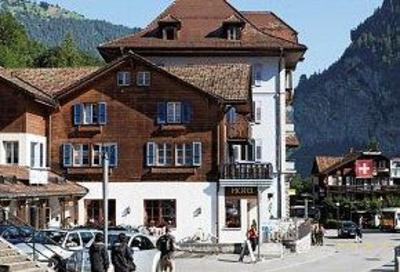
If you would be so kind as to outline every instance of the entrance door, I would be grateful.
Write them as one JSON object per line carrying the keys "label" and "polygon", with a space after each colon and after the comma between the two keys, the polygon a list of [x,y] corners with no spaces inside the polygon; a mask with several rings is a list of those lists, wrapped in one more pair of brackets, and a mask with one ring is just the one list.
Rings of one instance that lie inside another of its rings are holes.
{"label": "entrance door", "polygon": [[29,209],[29,224],[34,227],[37,228],[38,228],[38,222],[39,224],[38,215],[39,209],[35,206],[30,206]]}
{"label": "entrance door", "polygon": [[247,230],[250,228],[253,223],[256,223],[258,229],[258,211],[257,202],[257,198],[248,198],[247,201]]}

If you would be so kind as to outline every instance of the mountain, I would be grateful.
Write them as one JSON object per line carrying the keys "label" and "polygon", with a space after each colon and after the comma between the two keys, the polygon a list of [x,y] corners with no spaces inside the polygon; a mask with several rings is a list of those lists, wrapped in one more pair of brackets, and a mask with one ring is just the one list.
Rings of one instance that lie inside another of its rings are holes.
{"label": "mountain", "polygon": [[96,48],[100,43],[138,31],[140,28],[130,28],[120,25],[115,25],[105,21],[88,19],[81,15],[63,8],[57,5],[52,5],[45,2],[33,2],[26,0],[0,0],[0,11],[7,11],[14,15],[20,23],[24,25],[28,33],[29,37],[39,42],[51,47],[59,45],[70,32],[77,44],[78,48],[93,55],[99,56]]}
{"label": "mountain", "polygon": [[309,79],[303,75],[296,90],[294,104],[295,112],[294,117],[298,136],[302,144],[299,150],[294,154],[301,175],[309,175],[314,155],[338,155],[346,153],[352,147],[362,149],[373,139],[377,139],[383,152],[389,155],[400,155],[400,0],[384,0],[383,5],[351,33],[351,43],[339,60],[322,73],[313,75]]}

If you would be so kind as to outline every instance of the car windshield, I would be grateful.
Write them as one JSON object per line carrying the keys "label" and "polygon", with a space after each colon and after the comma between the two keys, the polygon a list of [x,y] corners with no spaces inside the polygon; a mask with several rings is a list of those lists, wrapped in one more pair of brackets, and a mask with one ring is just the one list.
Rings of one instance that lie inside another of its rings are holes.
{"label": "car windshield", "polygon": [[30,240],[30,242],[32,242],[44,244],[53,244],[61,245],[66,236],[66,232],[56,231],[39,231],[41,232],[37,232]]}
{"label": "car windshield", "polygon": [[351,228],[355,227],[355,224],[352,222],[344,222],[343,225],[344,228]]}
{"label": "car windshield", "polygon": [[[108,244],[109,250],[118,240],[118,234],[109,234],[108,237]],[[130,238],[128,235],[127,237],[128,241]]]}

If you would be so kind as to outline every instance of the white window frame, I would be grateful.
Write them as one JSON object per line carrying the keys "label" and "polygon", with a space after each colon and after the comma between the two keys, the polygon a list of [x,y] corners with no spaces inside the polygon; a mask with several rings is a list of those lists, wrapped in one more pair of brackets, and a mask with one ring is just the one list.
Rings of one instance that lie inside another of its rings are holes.
{"label": "white window frame", "polygon": [[[103,166],[102,165],[102,144],[101,144],[95,143],[97,144],[93,144],[91,150],[92,154],[91,155],[91,160],[92,166],[97,167]],[[95,163],[95,159],[97,156],[99,163]],[[98,149],[96,152],[95,147],[98,147]]]}
{"label": "white window frame", "polygon": [[[5,164],[10,165],[18,165],[19,163],[19,149],[20,151],[19,142],[17,141],[3,141],[4,155],[4,160]],[[10,149],[11,155],[11,162],[7,162],[7,148],[8,144],[10,146],[11,150]],[[17,153],[16,151],[17,148]]]}
{"label": "white window frame", "polygon": [[254,155],[256,163],[257,162],[262,162],[263,158],[263,146],[262,139],[256,139],[255,142],[255,155]]}
{"label": "white window frame", "polygon": [[148,71],[139,71],[137,74],[137,86],[142,87],[146,87],[150,86],[151,82],[151,73]]}
{"label": "white window frame", "polygon": [[182,103],[180,102],[167,102],[166,117],[167,123],[172,124],[177,124],[182,123]]}
{"label": "white window frame", "polygon": [[[175,144],[175,165],[178,166],[184,166],[185,164],[185,144],[183,143],[179,143],[181,144]],[[182,152],[182,163],[179,163],[178,161],[179,157],[178,155],[178,151],[181,152]],[[179,148],[177,147],[181,146],[181,148]]]}
{"label": "white window frame", "polygon": [[[75,167],[86,167],[90,166],[90,145],[88,144],[72,144],[72,166]],[[83,146],[87,146],[87,158],[88,163],[87,164],[83,164],[84,153]],[[75,158],[79,159],[76,162]]]}
{"label": "white window frame", "polygon": [[81,123],[85,125],[89,125],[93,124],[93,104],[91,103],[83,103],[82,112],[82,119]]}
{"label": "white window frame", "polygon": [[227,39],[233,41],[241,40],[240,39],[240,28],[235,26],[231,26],[227,28]]}
{"label": "white window frame", "polygon": [[120,87],[126,87],[131,85],[131,73],[128,71],[119,71],[117,74],[117,85]]}
{"label": "white window frame", "polygon": [[44,152],[43,143],[37,142],[31,142],[30,146],[30,150],[31,154],[30,155],[30,167],[33,168],[39,168],[44,167]]}
{"label": "white window frame", "polygon": [[255,101],[254,104],[255,105],[254,108],[254,119],[256,124],[260,124],[262,121],[262,117],[263,113],[262,108],[262,102],[260,101]]}

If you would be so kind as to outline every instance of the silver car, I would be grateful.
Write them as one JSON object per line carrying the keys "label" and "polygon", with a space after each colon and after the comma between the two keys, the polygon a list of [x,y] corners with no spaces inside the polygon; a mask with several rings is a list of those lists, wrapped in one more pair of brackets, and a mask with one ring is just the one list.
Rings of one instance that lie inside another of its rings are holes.
{"label": "silver car", "polygon": [[[136,272],[155,272],[159,271],[160,254],[159,250],[155,247],[154,242],[151,237],[138,233],[124,232],[128,239],[128,246],[133,250],[134,254],[134,262],[136,266]],[[66,264],[66,268],[68,272],[91,272],[91,267],[89,253],[89,249],[93,241],[93,240],[86,245],[84,249],[76,252],[67,260]],[[118,235],[122,232],[116,231],[111,231],[108,236],[108,243],[109,245],[108,250],[110,256],[111,254],[111,248],[114,243],[118,240]],[[112,264],[109,271],[113,271]]]}

